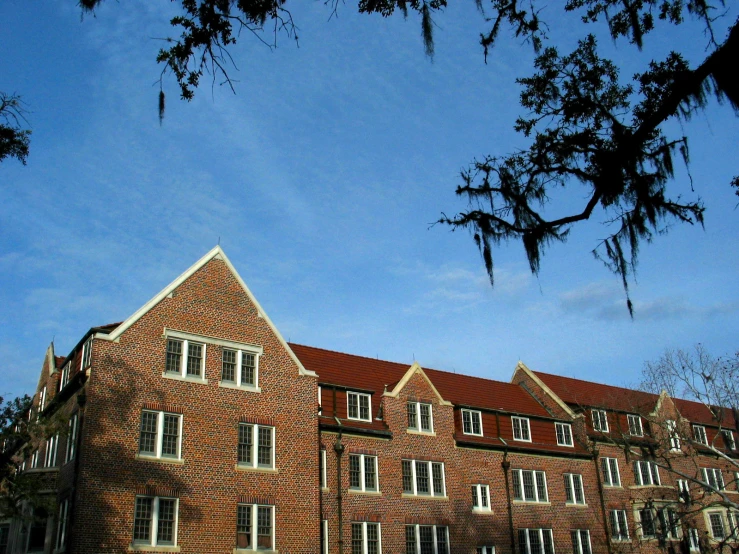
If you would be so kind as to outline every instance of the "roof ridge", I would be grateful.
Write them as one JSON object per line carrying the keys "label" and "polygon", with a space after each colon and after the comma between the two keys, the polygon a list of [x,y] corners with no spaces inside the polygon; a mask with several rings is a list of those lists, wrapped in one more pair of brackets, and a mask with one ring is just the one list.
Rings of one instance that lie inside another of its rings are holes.
{"label": "roof ridge", "polygon": [[372,358],[368,356],[359,355],[345,352],[302,344],[288,341],[288,345],[292,347],[293,345],[298,347],[309,348],[316,350],[349,356],[357,358],[360,358],[372,361],[378,361],[398,365],[410,367],[413,364],[406,364],[402,362],[398,362],[394,361],[376,358]]}
{"label": "roof ridge", "polygon": [[659,397],[659,394],[654,393],[632,388],[593,381],[590,381],[583,379],[539,371],[531,370],[537,375],[541,375],[550,376],[562,379],[566,379],[599,386],[604,387],[619,389],[624,391],[633,392]]}

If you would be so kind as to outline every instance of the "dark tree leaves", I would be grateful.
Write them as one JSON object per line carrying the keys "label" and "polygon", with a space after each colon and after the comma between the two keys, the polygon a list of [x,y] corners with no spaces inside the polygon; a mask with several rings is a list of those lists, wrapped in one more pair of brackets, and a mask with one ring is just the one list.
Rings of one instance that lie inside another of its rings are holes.
{"label": "dark tree leaves", "polygon": [[25,121],[23,106],[20,97],[16,95],[10,95],[0,92],[0,163],[7,157],[15,158],[25,165],[29,151],[30,137],[31,131],[22,129],[20,124]]}

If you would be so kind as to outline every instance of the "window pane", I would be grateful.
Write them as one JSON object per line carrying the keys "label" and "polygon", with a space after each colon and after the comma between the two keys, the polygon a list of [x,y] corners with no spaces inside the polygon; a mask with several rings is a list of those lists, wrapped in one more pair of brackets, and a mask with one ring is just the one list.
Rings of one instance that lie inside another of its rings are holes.
{"label": "window pane", "polygon": [[348,417],[356,419],[360,416],[359,415],[358,401],[357,394],[353,393],[348,393]]}
{"label": "window pane", "polygon": [[349,465],[350,487],[352,488],[361,489],[361,478],[360,455],[349,455]]}
{"label": "window pane", "polygon": [[365,490],[377,490],[376,479],[376,457],[372,456],[365,456],[364,462],[365,470]]}
{"label": "window pane", "polygon": [[523,500],[523,496],[521,482],[521,472],[518,470],[514,470],[512,473],[513,483],[514,499],[519,500]]}
{"label": "window pane", "polygon": [[406,554],[417,554],[415,526],[410,525],[405,527],[406,545]]}
{"label": "window pane", "polygon": [[187,368],[186,371],[187,375],[197,376],[201,376],[202,353],[203,347],[201,344],[189,343],[188,348]]}
{"label": "window pane", "polygon": [[166,372],[171,373],[180,373],[181,369],[182,341],[172,340],[168,340],[167,345],[166,368]]}
{"label": "window pane", "polygon": [[522,474],[523,482],[524,500],[529,501],[536,501],[536,496],[534,482],[534,476],[532,471],[523,471]]}
{"label": "window pane", "polygon": [[409,402],[407,405],[407,410],[408,428],[413,429],[418,428],[417,421],[417,417],[416,408],[417,404],[414,402]]}
{"label": "window pane", "polygon": [[431,431],[431,406],[428,404],[420,404],[420,414],[421,430],[426,431]]}
{"label": "window pane", "polygon": [[420,546],[421,554],[434,554],[434,535],[433,526],[419,526]]}
{"label": "window pane", "polygon": [[156,440],[157,432],[158,414],[153,412],[142,412],[142,420],[139,447],[139,453],[156,454]]}
{"label": "window pane", "polygon": [[178,415],[168,414],[164,414],[164,420],[162,442],[162,456],[173,457],[178,457],[178,448],[179,426],[180,417]]}
{"label": "window pane", "polygon": [[418,494],[429,494],[430,490],[429,475],[429,466],[428,462],[416,462],[416,486]]}
{"label": "window pane", "polygon": [[264,467],[272,467],[272,427],[258,427],[259,434],[258,453],[258,465]]}
{"label": "window pane", "polygon": [[352,554],[363,554],[363,542],[362,523],[352,523]]}
{"label": "window pane", "polygon": [[151,544],[151,530],[152,506],[153,498],[140,498],[136,498],[134,524],[134,534],[133,538],[135,543],[136,542]]}
{"label": "window pane", "polygon": [[258,538],[257,536],[258,549],[273,549],[272,532],[272,506],[258,506],[257,511],[257,519],[258,523],[257,532]]}
{"label": "window pane", "polygon": [[246,548],[251,546],[252,525],[251,523],[252,505],[239,505],[237,508],[237,548]]}
{"label": "window pane", "polygon": [[241,384],[244,385],[255,386],[255,380],[256,358],[254,354],[242,352],[242,363]]}
{"label": "window pane", "polygon": [[444,496],[443,475],[443,467],[441,463],[432,463],[433,491],[434,496]]}
{"label": "window pane", "polygon": [[238,462],[243,463],[252,464],[252,444],[253,426],[251,425],[239,424]]}
{"label": "window pane", "polygon": [[157,534],[157,544],[164,545],[169,545],[174,544],[175,499],[159,499],[158,527]]}
{"label": "window pane", "polygon": [[359,396],[360,415],[360,419],[366,420],[370,420],[369,405],[369,397],[365,395]]}
{"label": "window pane", "polygon": [[379,550],[379,524],[375,523],[366,523],[367,541],[367,554],[378,554]]}
{"label": "window pane", "polygon": [[448,554],[447,533],[447,528],[442,526],[436,526],[437,546],[437,554]]}
{"label": "window pane", "polygon": [[403,492],[413,494],[412,466],[412,462],[409,460],[402,460],[402,470]]}
{"label": "window pane", "polygon": [[224,349],[222,359],[222,375],[221,377],[222,381],[235,382],[235,377],[237,364],[236,355],[236,351]]}

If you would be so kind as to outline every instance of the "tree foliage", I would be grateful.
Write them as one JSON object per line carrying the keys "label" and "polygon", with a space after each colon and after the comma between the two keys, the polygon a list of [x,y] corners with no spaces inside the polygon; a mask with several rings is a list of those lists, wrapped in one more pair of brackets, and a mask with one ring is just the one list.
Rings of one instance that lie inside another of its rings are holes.
{"label": "tree foliage", "polygon": [[7,157],[15,158],[25,165],[29,150],[30,137],[31,131],[22,129],[21,123],[25,121],[24,112],[21,98],[17,95],[0,92],[0,163]]}

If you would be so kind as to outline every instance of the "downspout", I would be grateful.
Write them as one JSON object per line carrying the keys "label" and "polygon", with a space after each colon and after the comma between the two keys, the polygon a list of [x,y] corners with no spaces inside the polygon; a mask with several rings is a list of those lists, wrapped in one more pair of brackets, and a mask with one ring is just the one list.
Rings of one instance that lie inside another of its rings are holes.
{"label": "downspout", "polygon": [[79,477],[80,460],[82,453],[81,444],[82,446],[82,433],[84,429],[85,409],[87,398],[86,388],[82,388],[76,399],[79,407],[78,412],[77,430],[75,440],[76,442],[75,447],[74,470],[72,485],[72,499],[71,506],[68,505],[67,522],[67,531],[65,539],[66,547],[67,551],[71,551],[72,542],[75,529],[74,526],[74,515],[77,504],[77,484]]}
{"label": "downspout", "polygon": [[606,539],[606,545],[609,554],[612,554],[612,547],[611,543],[606,509],[605,504],[604,492],[602,482],[602,478],[598,462],[599,451],[596,449],[593,450],[593,459],[594,463],[599,496],[604,530]]}
{"label": "downspout", "polygon": [[503,470],[508,511],[508,516],[509,532],[511,548],[511,553],[515,553],[514,524],[513,525],[512,504],[510,490],[509,477],[510,463],[507,459],[508,453],[507,447],[504,451],[503,460],[501,464]]}
{"label": "downspout", "polygon": [[342,425],[340,420],[336,417],[334,417],[339,426],[339,432],[334,447],[337,457],[337,506],[338,526],[339,538],[338,536],[339,554],[343,554],[343,523],[342,504],[343,500],[342,487],[342,477],[341,464],[342,458],[345,448],[341,441],[342,435]]}
{"label": "downspout", "polygon": [[[323,491],[322,487],[323,483],[323,476],[324,472],[327,472],[327,467],[324,467],[323,457],[322,452],[323,452],[322,445],[320,424],[318,422],[318,416],[316,419],[317,424],[316,427],[318,438],[318,448],[319,474],[318,476],[319,486],[318,484],[319,496],[318,508],[319,514],[319,536],[322,546],[328,539],[328,537],[324,537],[323,512]],[[322,411],[321,406],[319,403],[318,410],[319,415]],[[322,549],[320,554],[323,554]]]}

